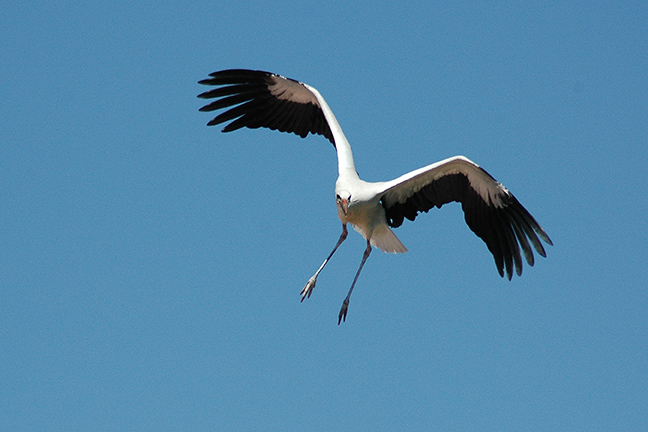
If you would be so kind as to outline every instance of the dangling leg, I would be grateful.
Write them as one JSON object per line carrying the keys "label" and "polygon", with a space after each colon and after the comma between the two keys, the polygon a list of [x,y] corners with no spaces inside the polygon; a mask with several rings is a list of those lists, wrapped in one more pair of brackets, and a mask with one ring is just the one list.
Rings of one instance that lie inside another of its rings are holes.
{"label": "dangling leg", "polygon": [[362,260],[353,281],[348,293],[343,303],[339,314],[338,321],[338,326],[341,321],[345,321],[347,313],[349,302],[350,297],[358,278],[361,271],[372,250],[372,248],[369,240],[367,240],[367,247],[364,252]]}
{"label": "dangling leg", "polygon": [[314,275],[310,278],[305,286],[300,293],[302,297],[301,299],[302,303],[304,299],[308,297],[309,298],[316,284],[317,278],[319,274],[336,251],[337,249],[347,237],[348,233],[347,229],[346,224],[343,224],[343,230],[335,246],[329,255],[324,261]]}

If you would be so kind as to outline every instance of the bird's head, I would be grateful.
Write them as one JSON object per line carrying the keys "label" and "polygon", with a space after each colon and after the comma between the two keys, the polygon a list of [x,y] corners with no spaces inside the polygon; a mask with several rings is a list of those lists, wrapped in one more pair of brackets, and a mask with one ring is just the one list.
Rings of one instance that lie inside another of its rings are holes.
{"label": "bird's head", "polygon": [[350,192],[343,190],[341,190],[337,192],[336,197],[336,203],[338,207],[342,212],[346,217],[348,212],[348,207],[351,200],[351,196]]}

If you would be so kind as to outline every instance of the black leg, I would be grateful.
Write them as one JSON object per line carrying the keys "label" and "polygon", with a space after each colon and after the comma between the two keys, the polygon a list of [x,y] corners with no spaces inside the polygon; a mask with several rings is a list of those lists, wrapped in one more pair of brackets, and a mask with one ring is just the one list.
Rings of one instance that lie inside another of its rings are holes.
{"label": "black leg", "polygon": [[349,302],[350,297],[359,276],[362,269],[372,250],[371,246],[370,241],[367,241],[367,247],[364,252],[362,260],[346,297],[343,302],[338,318],[338,325],[343,321],[345,321],[347,313]]}
{"label": "black leg", "polygon": [[346,238],[347,238],[348,232],[346,224],[342,224],[343,230],[335,246],[331,252],[313,276],[309,279],[307,283],[301,292],[301,301],[308,297],[309,298],[316,284],[317,278],[319,274],[336,251]]}

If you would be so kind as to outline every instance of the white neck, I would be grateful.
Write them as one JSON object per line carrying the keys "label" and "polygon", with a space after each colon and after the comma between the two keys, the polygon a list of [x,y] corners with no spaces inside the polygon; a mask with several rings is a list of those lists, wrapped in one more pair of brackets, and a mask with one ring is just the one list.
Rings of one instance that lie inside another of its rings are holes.
{"label": "white neck", "polygon": [[324,99],[317,90],[307,85],[306,86],[316,97],[324,114],[335,141],[335,145],[337,153],[338,163],[338,171],[339,175],[351,172],[356,173],[351,147],[332,111]]}

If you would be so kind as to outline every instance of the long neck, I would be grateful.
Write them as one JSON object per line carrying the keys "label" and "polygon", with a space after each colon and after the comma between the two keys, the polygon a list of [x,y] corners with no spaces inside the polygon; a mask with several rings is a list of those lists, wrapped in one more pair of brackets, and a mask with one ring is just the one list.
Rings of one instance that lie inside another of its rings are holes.
{"label": "long neck", "polygon": [[349,143],[332,111],[324,99],[317,90],[312,87],[307,86],[312,93],[316,96],[327,121],[334,138],[338,161],[338,171],[340,175],[351,172],[357,175],[354,163],[352,151]]}

